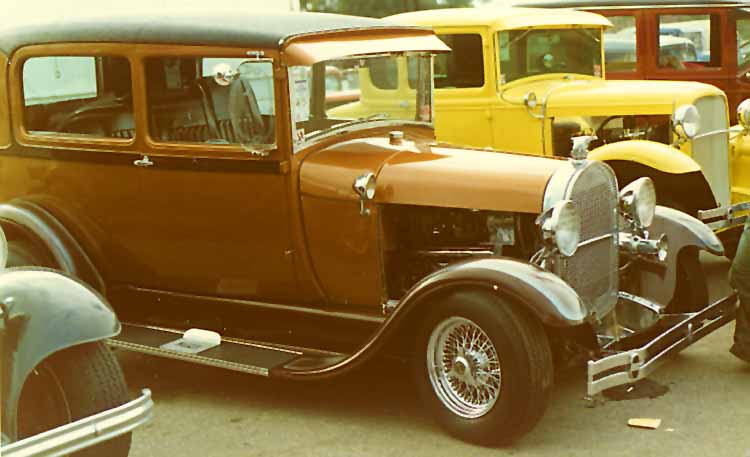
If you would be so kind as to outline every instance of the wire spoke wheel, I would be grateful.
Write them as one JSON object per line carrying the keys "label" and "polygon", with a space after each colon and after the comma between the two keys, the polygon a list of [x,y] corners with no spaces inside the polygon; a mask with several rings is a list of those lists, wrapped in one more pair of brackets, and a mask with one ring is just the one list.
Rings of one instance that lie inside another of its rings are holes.
{"label": "wire spoke wheel", "polygon": [[429,378],[438,398],[450,411],[463,418],[472,419],[485,415],[492,409],[500,395],[502,383],[501,363],[496,349],[490,338],[479,326],[469,319],[454,316],[444,320],[435,327],[428,340],[427,353],[427,365]]}

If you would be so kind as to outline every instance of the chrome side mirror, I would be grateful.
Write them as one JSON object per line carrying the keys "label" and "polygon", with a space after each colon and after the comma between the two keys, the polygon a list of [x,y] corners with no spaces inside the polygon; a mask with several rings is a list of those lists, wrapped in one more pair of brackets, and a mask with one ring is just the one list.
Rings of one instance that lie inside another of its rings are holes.
{"label": "chrome side mirror", "polygon": [[376,181],[374,173],[370,172],[356,178],[353,184],[353,188],[360,198],[360,215],[370,215],[370,210],[365,207],[365,202],[374,199],[376,187]]}
{"label": "chrome side mirror", "polygon": [[693,105],[688,104],[679,106],[675,111],[672,120],[672,128],[678,138],[679,143],[692,139],[697,135],[700,127],[700,115],[698,109]]}
{"label": "chrome side mirror", "polygon": [[237,77],[238,73],[227,63],[219,63],[212,68],[212,72],[214,80],[218,85],[222,86],[226,86],[230,85],[233,80]]}

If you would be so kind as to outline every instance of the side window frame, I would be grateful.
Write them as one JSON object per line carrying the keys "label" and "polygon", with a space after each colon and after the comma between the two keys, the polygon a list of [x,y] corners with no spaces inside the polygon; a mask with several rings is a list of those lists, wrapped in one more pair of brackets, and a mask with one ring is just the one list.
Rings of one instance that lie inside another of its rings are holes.
{"label": "side window frame", "polygon": [[[136,97],[140,100],[136,105],[136,118],[142,120],[142,125],[139,125],[146,153],[156,155],[203,158],[224,158],[281,161],[287,158],[284,152],[289,150],[289,141],[282,125],[282,118],[288,115],[287,104],[281,101],[286,93],[279,83],[279,52],[274,49],[255,49],[228,47],[177,45],[168,47],[141,43],[134,48],[139,71],[134,76],[134,83],[138,90]],[[268,151],[270,155],[263,157],[254,155],[236,144],[222,144],[163,141],[153,136],[149,130],[148,82],[145,70],[146,60],[166,56],[181,57],[246,58],[251,59],[258,55],[261,60],[270,60],[273,66],[274,102],[275,117],[274,121],[276,142],[275,148]]]}
{"label": "side window frame", "polygon": [[[728,25],[726,15],[716,8],[698,9],[682,9],[658,10],[654,11],[650,22],[652,45],[654,51],[647,64],[653,74],[662,76],[687,75],[691,74],[702,75],[725,72],[728,67],[726,56],[726,47],[730,45],[722,41],[723,35]],[[661,16],[708,16],[711,29],[708,43],[712,59],[719,59],[719,65],[714,66],[694,67],[683,69],[677,69],[659,66],[659,58],[661,50],[660,39]],[[718,30],[713,29],[716,23]],[[685,79],[681,77],[677,79]]]}
{"label": "side window frame", "polygon": [[[60,43],[44,45],[32,45],[24,47],[16,51],[11,58],[9,77],[10,100],[12,125],[12,132],[18,142],[23,145],[54,148],[65,147],[79,147],[98,150],[131,151],[135,148],[138,142],[138,121],[136,111],[136,89],[134,84],[136,69],[134,62],[127,50],[128,46],[123,44],[97,43]],[[130,66],[131,84],[131,92],[133,100],[132,113],[136,128],[135,138],[130,139],[76,135],[67,135],[63,133],[58,133],[39,135],[27,131],[24,124],[24,115],[25,105],[23,83],[23,65],[29,58],[48,57],[54,56],[119,57],[127,60]]]}
{"label": "side window frame", "polygon": [[484,79],[483,85],[476,87],[446,88],[435,88],[435,93],[441,92],[445,95],[459,97],[473,97],[479,95],[488,97],[495,93],[495,88],[497,87],[496,78],[497,59],[489,51],[494,47],[492,33],[488,28],[464,27],[457,27],[453,28],[436,28],[435,32],[438,36],[445,35],[478,35],[481,40],[481,44]]}

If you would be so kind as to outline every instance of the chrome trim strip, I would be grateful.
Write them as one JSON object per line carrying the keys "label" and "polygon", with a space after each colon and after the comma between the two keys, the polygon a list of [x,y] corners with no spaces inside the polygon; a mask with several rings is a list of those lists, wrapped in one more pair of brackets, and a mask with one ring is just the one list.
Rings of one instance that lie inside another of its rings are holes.
{"label": "chrome trim strip", "polygon": [[83,449],[124,434],[151,420],[153,404],[150,389],[143,389],[141,397],[122,405],[102,412],[1,447],[0,454],[5,457],[55,457],[71,454]]}
{"label": "chrome trim strip", "polygon": [[592,397],[606,389],[635,382],[646,377],[651,373],[669,356],[675,354],[728,323],[735,319],[738,300],[736,292],[707,307],[701,312],[678,315],[665,315],[665,319],[669,317],[680,319],[678,323],[671,327],[642,347],[608,356],[595,361],[589,361],[587,369],[587,396]]}
{"label": "chrome trim strip", "polygon": [[194,354],[180,353],[144,345],[110,339],[106,343],[112,347],[116,347],[135,352],[194,363],[251,374],[267,377],[269,374],[268,369],[251,365],[247,365],[210,358]]}

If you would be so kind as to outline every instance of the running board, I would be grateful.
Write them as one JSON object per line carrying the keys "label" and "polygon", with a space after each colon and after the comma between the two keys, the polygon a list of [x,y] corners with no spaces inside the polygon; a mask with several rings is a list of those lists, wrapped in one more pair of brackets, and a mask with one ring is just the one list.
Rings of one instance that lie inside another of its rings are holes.
{"label": "running board", "polygon": [[287,364],[297,365],[301,363],[312,368],[330,364],[334,360],[344,359],[342,354],[299,348],[294,348],[231,338],[223,338],[214,332],[197,329],[191,329],[185,332],[179,330],[133,324],[123,323],[121,333],[108,341],[109,346],[141,353],[179,360],[262,376],[272,375],[275,369],[283,370]]}

